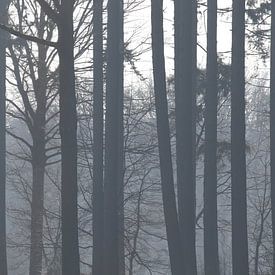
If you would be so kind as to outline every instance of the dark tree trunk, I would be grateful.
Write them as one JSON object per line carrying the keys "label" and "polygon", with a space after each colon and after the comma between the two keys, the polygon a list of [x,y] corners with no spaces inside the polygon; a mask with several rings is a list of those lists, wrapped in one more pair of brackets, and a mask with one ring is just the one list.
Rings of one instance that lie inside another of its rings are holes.
{"label": "dark tree trunk", "polygon": [[61,158],[62,163],[61,172],[62,221],[62,275],[80,275],[78,236],[78,222],[77,199],[78,188],[77,187],[77,122],[76,103],[75,84],[74,61],[73,20],[73,0],[61,0],[59,28],[59,42],[60,78],[60,124],[61,146]]}
{"label": "dark tree trunk", "polygon": [[272,0],[272,4],[271,11],[272,15],[271,30],[271,54],[270,77],[270,149],[271,157],[270,155],[271,161],[271,200],[272,220],[272,225],[273,247],[273,263],[272,274],[275,275],[275,74],[274,76],[275,70],[275,1]]}
{"label": "dark tree trunk", "polygon": [[197,33],[196,28],[197,24],[196,11],[196,1],[188,0],[189,1],[175,0],[175,87],[176,109],[176,139],[177,171],[178,200],[179,222],[182,236],[183,248],[183,252],[182,259],[185,264],[185,275],[193,275],[197,274],[196,261],[196,240],[195,227],[196,207],[195,157],[195,105],[196,65],[196,37]]}
{"label": "dark tree trunk", "polygon": [[38,139],[44,140],[45,135],[44,137],[43,133],[40,137],[40,133],[36,133],[35,136],[33,150],[32,156],[33,176],[32,198],[31,213],[31,239],[30,262],[30,275],[37,275],[42,273],[42,262],[43,240],[43,213],[44,191],[44,183],[45,161],[45,148],[39,143]]}
{"label": "dark tree trunk", "polygon": [[[7,266],[6,243],[6,187],[5,189],[6,183],[6,87],[5,83],[6,79],[6,47],[8,36],[4,31],[0,31],[0,222],[0,274],[7,275]],[[0,8],[0,14],[1,20],[7,21],[7,5],[8,1],[1,1]]]}
{"label": "dark tree trunk", "polygon": [[218,238],[217,221],[217,98],[218,94],[217,85],[217,0],[208,0],[207,29],[207,83],[205,99],[205,145],[204,168],[204,259],[205,275],[218,275],[219,273]]}
{"label": "dark tree trunk", "polygon": [[93,89],[93,153],[94,157],[93,168],[93,257],[92,274],[103,274],[103,254],[104,220],[104,205],[103,182],[103,27],[102,22],[103,4],[103,0],[95,0],[93,4],[93,82],[94,80]]}
{"label": "dark tree trunk", "polygon": [[233,0],[232,31],[232,80],[231,103],[231,157],[232,203],[232,251],[233,275],[249,275],[248,258],[248,248],[247,225],[247,209],[246,186],[246,165],[245,142],[245,1],[241,0]]}
{"label": "dark tree trunk", "polygon": [[124,49],[123,40],[123,0],[109,0],[107,10],[108,14],[107,33],[107,61],[106,84],[106,111],[105,134],[105,168],[104,191],[104,275],[118,275],[121,264],[121,259],[119,255],[120,247],[120,234],[123,234],[120,230],[121,226],[120,221],[120,198],[123,191],[123,53]]}
{"label": "dark tree trunk", "polygon": [[[33,146],[32,149],[32,160],[33,178],[32,193],[31,216],[31,238],[30,261],[30,275],[37,275],[42,273],[42,262],[43,240],[43,219],[44,197],[44,178],[46,162],[45,147],[45,129],[46,123],[47,79],[46,55],[47,51],[46,46],[38,45],[38,78],[35,89],[37,104],[37,108],[34,117],[34,121],[32,131]],[[43,22],[44,13],[41,17],[41,28],[39,32],[41,38],[43,34],[43,29],[45,25]]]}
{"label": "dark tree trunk", "polygon": [[170,133],[168,115],[168,108],[166,90],[166,78],[165,67],[164,48],[163,25],[163,0],[151,0],[152,40],[153,66],[155,99],[159,150],[161,176],[161,180],[163,203],[164,213],[166,228],[169,253],[171,269],[173,275],[177,275],[184,274],[184,270],[182,258],[182,254],[180,233],[177,214],[174,186],[173,172],[171,152]]}

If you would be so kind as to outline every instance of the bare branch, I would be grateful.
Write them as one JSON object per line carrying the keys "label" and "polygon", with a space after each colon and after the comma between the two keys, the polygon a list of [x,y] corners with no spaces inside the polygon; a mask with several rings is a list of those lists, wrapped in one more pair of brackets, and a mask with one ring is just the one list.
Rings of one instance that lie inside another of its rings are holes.
{"label": "bare branch", "polygon": [[23,143],[30,149],[32,149],[32,145],[29,143],[23,138],[19,136],[18,136],[10,131],[8,130],[6,130],[7,134],[14,138],[15,139],[16,139]]}
{"label": "bare branch", "polygon": [[25,34],[22,33],[12,28],[0,23],[0,29],[4,30],[11,34],[26,40],[51,47],[57,48],[58,47],[58,43],[56,42],[49,41],[42,39],[41,39],[37,37]]}
{"label": "bare branch", "polygon": [[55,23],[58,23],[59,19],[59,14],[53,10],[49,4],[44,0],[36,0],[36,2],[38,2],[40,6],[47,16],[52,19]]}

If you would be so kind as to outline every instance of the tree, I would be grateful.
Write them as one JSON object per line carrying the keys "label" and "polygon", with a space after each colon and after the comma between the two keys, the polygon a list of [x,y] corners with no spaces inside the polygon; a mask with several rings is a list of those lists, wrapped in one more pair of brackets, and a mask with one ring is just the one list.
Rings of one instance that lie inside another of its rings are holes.
{"label": "tree", "polygon": [[273,263],[272,274],[275,275],[275,123],[274,118],[275,120],[275,77],[274,73],[275,63],[275,1],[272,0],[271,7],[271,56],[270,61],[271,59],[270,70],[270,154],[271,176],[271,209],[272,221],[273,253]]}
{"label": "tree", "polygon": [[[44,178],[46,162],[45,133],[47,100],[46,102],[47,86],[47,69],[45,61],[46,60],[47,50],[44,45],[38,45],[39,58],[38,69],[38,79],[36,83],[37,105],[36,112],[34,119],[32,136],[33,136],[32,158],[33,174],[32,201],[31,236],[30,270],[30,275],[41,274],[42,270],[43,232],[43,219],[44,197]],[[45,17],[42,11],[40,19],[41,29],[38,31],[40,38],[43,34],[43,29],[45,25]]]}
{"label": "tree", "polygon": [[53,1],[55,10],[44,0],[37,0],[46,15],[56,23],[58,28],[58,43],[57,47],[59,58],[59,72],[60,94],[59,93],[60,121],[61,151],[61,189],[62,211],[62,274],[71,275],[75,275],[80,274],[78,234],[77,191],[77,121],[76,104],[75,83],[74,60],[74,36],[73,19],[74,1],[72,0]]}
{"label": "tree", "polygon": [[123,126],[123,58],[124,54],[123,33],[123,1],[109,0],[107,10],[108,15],[107,30],[107,57],[106,80],[106,108],[105,131],[105,151],[104,196],[104,274],[107,275],[111,274],[118,275],[120,267],[120,231],[121,226],[119,221],[120,219],[120,200],[123,189]]}
{"label": "tree", "polygon": [[244,275],[249,274],[248,259],[248,248],[247,225],[247,209],[246,186],[246,158],[245,123],[245,1],[239,0],[234,0],[233,3],[232,26],[232,66],[231,111],[231,164],[232,204],[232,253],[233,275],[242,274]]}
{"label": "tree", "polygon": [[168,245],[171,269],[173,275],[178,275],[183,274],[184,268],[182,258],[182,253],[181,240],[178,220],[174,187],[172,160],[171,153],[170,134],[168,114],[168,108],[166,90],[166,78],[165,67],[164,48],[163,25],[163,0],[151,0],[152,40],[153,65],[154,87],[157,124],[158,143],[159,151],[160,165],[161,179],[162,193],[164,213]]}
{"label": "tree", "polygon": [[73,0],[61,0],[60,11],[58,20],[59,40],[59,45],[58,49],[60,65],[59,63],[60,99],[60,124],[61,146],[61,186],[62,208],[62,274],[70,275],[76,275],[80,274],[79,256],[78,233],[77,192],[78,194],[77,182],[77,122],[76,103],[75,84],[74,61],[74,49],[73,26]]}
{"label": "tree", "polygon": [[204,171],[204,259],[205,275],[219,275],[218,235],[217,222],[217,115],[218,93],[217,79],[218,75],[217,50],[217,0],[208,0],[207,5],[208,9],[207,18],[207,79],[205,101],[205,142]]}
{"label": "tree", "polygon": [[195,148],[194,144],[195,136],[195,106],[196,52],[196,38],[197,34],[196,27],[197,23],[196,12],[196,1],[189,0],[187,1],[175,0],[175,92],[176,114],[176,146],[177,168],[178,201],[179,221],[182,236],[183,248],[183,260],[185,263],[185,274],[192,275],[197,273],[196,263],[195,228],[196,207],[195,206],[196,197],[195,190]]}
{"label": "tree", "polygon": [[94,58],[93,67],[93,108],[94,112],[93,119],[93,141],[94,139],[93,148],[94,161],[93,168],[93,266],[93,274],[103,274],[103,244],[104,222],[104,208],[103,173],[103,27],[102,23],[103,4],[103,0],[96,0],[93,4],[93,60]]}
{"label": "tree", "polygon": [[[0,274],[6,275],[8,274],[7,265],[6,242],[6,187],[5,189],[6,183],[6,83],[6,57],[7,35],[2,29],[0,32],[0,221],[1,219],[0,228]],[[0,8],[1,12],[0,12],[2,20],[4,20],[4,23],[7,23],[7,9],[8,1],[1,1]]]}
{"label": "tree", "polygon": [[63,0],[59,3],[59,1],[53,1],[53,7],[47,2],[43,0],[37,0],[46,16],[56,24],[58,28],[58,42],[53,42],[46,39],[30,35],[26,35],[1,23],[1,28],[21,38],[29,40],[36,43],[57,48],[59,57],[59,74],[60,92],[59,96],[60,118],[61,152],[61,176],[62,224],[62,273],[68,275],[72,274],[75,275],[80,274],[78,235],[78,222],[77,199],[77,121],[76,104],[75,83],[74,60],[74,35],[73,20],[74,0],[67,1]]}
{"label": "tree", "polygon": [[[15,112],[9,111],[9,115],[25,123],[31,136],[32,144],[19,133],[14,133],[9,130],[8,134],[12,137],[22,142],[30,152],[30,156],[27,160],[31,163],[32,169],[32,188],[31,211],[31,236],[30,259],[30,274],[41,274],[42,270],[43,238],[44,193],[45,173],[47,162],[50,157],[58,155],[51,147],[47,146],[54,137],[49,137],[50,129],[55,130],[57,125],[48,127],[50,120],[46,118],[51,104],[56,97],[56,92],[52,92],[52,88],[50,93],[48,88],[50,79],[49,68],[52,62],[47,63],[47,57],[49,53],[49,47],[41,44],[37,44],[38,50],[38,54],[33,53],[28,42],[21,40],[17,44],[8,46],[13,65],[13,73],[15,77],[18,91],[22,101],[22,107],[17,103],[8,99],[8,101],[14,108]],[[36,12],[37,18],[33,26],[37,31],[39,39],[42,39],[45,34],[51,38],[54,27],[49,25],[43,12],[37,6],[33,6]],[[24,18],[24,11],[28,5],[26,1],[23,6],[17,5],[17,11],[20,23],[19,28],[23,34],[23,25],[28,24]],[[25,83],[29,83],[33,89],[33,93],[26,87]],[[26,62],[27,66],[22,73],[22,63]],[[36,63],[38,64],[36,77],[35,69]],[[54,112],[50,117],[56,117]],[[24,72],[28,75],[23,78]],[[51,76],[56,76],[54,72]],[[47,32],[44,31],[47,26]],[[25,55],[21,56],[24,51]],[[50,152],[50,155],[45,155]]]}

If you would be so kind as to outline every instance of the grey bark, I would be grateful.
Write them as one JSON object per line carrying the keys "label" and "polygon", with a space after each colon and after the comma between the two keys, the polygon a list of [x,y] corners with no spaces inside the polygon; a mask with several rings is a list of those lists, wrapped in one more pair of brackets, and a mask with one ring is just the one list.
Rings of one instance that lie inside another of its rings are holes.
{"label": "grey bark", "polygon": [[245,143],[245,1],[241,0],[234,0],[233,3],[232,26],[232,65],[231,110],[231,172],[232,194],[232,253],[233,275],[249,275],[248,256],[247,216],[246,180],[246,166]]}
{"label": "grey bark", "polygon": [[59,33],[59,45],[58,49],[60,64],[59,73],[60,71],[60,124],[61,146],[61,186],[62,208],[62,275],[80,275],[78,232],[77,190],[77,127],[76,99],[75,84],[74,61],[73,19],[73,0],[62,0],[61,3],[58,25]]}
{"label": "grey bark", "polygon": [[207,18],[207,79],[205,101],[205,144],[204,167],[204,261],[205,275],[219,275],[218,237],[217,206],[217,105],[218,101],[217,74],[217,0],[208,0],[207,5],[208,9]]}
{"label": "grey bark", "polygon": [[104,227],[104,204],[103,181],[103,107],[103,27],[102,23],[103,4],[103,0],[95,0],[93,4],[93,82],[93,142],[93,153],[94,157],[93,166],[93,255],[92,274],[103,274],[103,249]]}
{"label": "grey bark", "polygon": [[179,0],[175,0],[175,88],[176,110],[176,143],[177,173],[178,201],[179,221],[183,245],[183,252],[182,259],[184,262],[186,275],[197,275],[196,258],[196,242],[195,229],[196,207],[195,156],[195,124],[196,80],[196,60],[197,12],[196,1],[190,0],[185,1]]}
{"label": "grey bark", "polygon": [[121,264],[120,250],[121,232],[120,216],[121,218],[120,205],[121,192],[123,192],[123,93],[123,54],[124,50],[123,37],[123,0],[109,0],[107,8],[108,15],[107,30],[107,60],[106,83],[106,109],[105,132],[105,149],[104,192],[104,275],[110,275],[108,274],[119,275]]}
{"label": "grey bark", "polygon": [[154,80],[155,105],[156,107],[157,127],[158,141],[160,164],[161,182],[164,214],[169,252],[171,271],[173,275],[177,275],[184,274],[184,268],[182,258],[182,253],[181,240],[178,220],[175,195],[173,173],[170,138],[170,133],[168,115],[168,107],[166,89],[166,78],[165,67],[164,48],[163,25],[163,0],[151,0],[151,7],[152,33],[153,74]]}

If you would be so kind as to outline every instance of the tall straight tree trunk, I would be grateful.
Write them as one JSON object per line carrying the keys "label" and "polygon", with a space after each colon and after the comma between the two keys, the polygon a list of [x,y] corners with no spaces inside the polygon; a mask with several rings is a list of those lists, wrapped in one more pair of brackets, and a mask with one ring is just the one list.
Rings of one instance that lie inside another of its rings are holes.
{"label": "tall straight tree trunk", "polygon": [[[44,191],[44,179],[46,164],[46,152],[45,154],[46,147],[45,137],[47,92],[47,71],[46,60],[47,50],[45,45],[38,45],[38,77],[37,84],[35,88],[37,102],[37,106],[34,118],[32,133],[33,144],[32,151],[32,162],[33,178],[32,193],[31,216],[31,238],[30,261],[30,275],[37,275],[42,273],[42,262],[43,240],[43,225]],[[45,16],[42,12],[40,19],[41,28],[38,31],[39,37],[43,37],[45,24],[44,20]]]}
{"label": "tall straight tree trunk", "polygon": [[[7,268],[6,240],[6,184],[6,83],[5,85],[6,77],[6,47],[8,34],[0,30],[0,274],[5,275],[8,273]],[[7,5],[8,1],[1,1],[0,6],[0,13],[1,21],[4,20],[4,23],[7,23]]]}
{"label": "tall straight tree trunk", "polygon": [[120,227],[120,192],[123,192],[123,54],[124,50],[123,39],[123,0],[109,0],[107,8],[108,15],[107,30],[107,60],[106,83],[106,111],[105,134],[105,156],[104,203],[104,275],[118,275],[121,265],[119,253],[120,249]]}
{"label": "tall straight tree trunk", "polygon": [[217,86],[217,0],[208,0],[207,7],[208,7],[207,20],[207,83],[205,101],[205,145],[204,168],[204,259],[205,275],[219,275],[218,237],[217,208],[217,102],[218,91]]}
{"label": "tall straight tree trunk", "polygon": [[185,275],[192,275],[197,274],[196,261],[196,239],[195,228],[196,206],[195,168],[194,145],[195,129],[194,125],[195,121],[195,96],[196,62],[196,27],[197,23],[196,14],[196,1],[190,0],[183,1],[181,0],[175,0],[175,87],[176,109],[176,144],[177,166],[178,205],[179,215],[179,222],[182,236],[183,248],[183,252],[182,259],[185,263]]}
{"label": "tall straight tree trunk", "polygon": [[103,21],[103,0],[94,0],[93,7],[93,82],[93,136],[93,141],[94,139],[93,150],[94,159],[93,166],[93,257],[92,274],[103,274],[103,256],[104,210],[103,176]]}
{"label": "tall straight tree trunk", "polygon": [[272,274],[275,275],[275,74],[274,76],[275,70],[275,0],[272,0],[271,7],[272,18],[271,21],[271,53],[270,76],[270,149],[271,157],[270,155],[271,161],[271,199],[272,221],[272,225],[273,247],[273,263]]}
{"label": "tall straight tree trunk", "polygon": [[80,275],[78,236],[77,189],[77,122],[76,103],[75,84],[74,61],[73,19],[73,0],[62,0],[61,3],[59,19],[59,46],[58,48],[60,64],[60,124],[61,146],[61,158],[62,163],[61,172],[62,221],[62,275]]}
{"label": "tall straight tree trunk", "polygon": [[158,142],[159,150],[161,177],[163,204],[165,221],[169,253],[171,269],[173,275],[177,275],[184,274],[184,268],[182,258],[181,240],[177,213],[174,187],[173,170],[172,163],[170,137],[170,133],[168,115],[168,108],[166,90],[166,80],[165,65],[164,48],[163,25],[163,0],[151,0],[151,7],[152,33],[153,70],[155,99],[157,123]]}
{"label": "tall straight tree trunk", "polygon": [[245,128],[245,1],[241,0],[233,0],[232,29],[232,80],[231,103],[231,170],[232,192],[232,251],[233,275],[249,275],[248,256],[247,216],[246,180]]}

